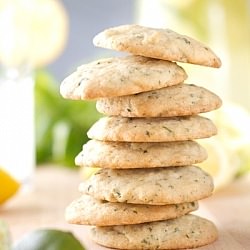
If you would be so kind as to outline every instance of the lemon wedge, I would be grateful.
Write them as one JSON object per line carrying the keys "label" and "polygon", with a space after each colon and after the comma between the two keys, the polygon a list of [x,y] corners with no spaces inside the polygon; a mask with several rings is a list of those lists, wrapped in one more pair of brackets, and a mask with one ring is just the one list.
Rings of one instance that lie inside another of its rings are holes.
{"label": "lemon wedge", "polygon": [[2,168],[0,168],[0,185],[1,183],[0,190],[0,204],[2,204],[15,194],[18,190],[20,186],[20,183],[18,182],[12,177]]}

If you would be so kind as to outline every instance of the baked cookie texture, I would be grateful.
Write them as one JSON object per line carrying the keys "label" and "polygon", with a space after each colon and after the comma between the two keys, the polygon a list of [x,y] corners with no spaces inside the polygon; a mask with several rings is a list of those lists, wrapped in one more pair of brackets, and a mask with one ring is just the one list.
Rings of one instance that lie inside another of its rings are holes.
{"label": "baked cookie texture", "polygon": [[90,140],[83,146],[83,150],[79,153],[75,159],[75,164],[84,167],[93,167],[117,169],[140,168],[152,168],[159,167],[180,166],[184,166],[201,162],[207,159],[207,151],[195,141],[189,141],[150,143],[140,142],[142,143],[124,142],[108,142],[94,140]]}
{"label": "baked cookie texture", "polygon": [[92,240],[101,245],[117,249],[182,249],[198,247],[214,242],[219,237],[214,223],[189,213],[198,209],[198,201],[212,195],[214,187],[212,177],[199,167],[192,165],[204,161],[207,157],[206,150],[193,140],[211,137],[217,133],[217,129],[211,120],[199,115],[217,109],[223,104],[217,95],[205,88],[185,83],[188,74],[175,62],[183,62],[218,68],[222,64],[217,55],[207,46],[196,40],[168,29],[158,29],[134,25],[124,25],[104,30],[93,39],[96,46],[113,49],[130,53],[126,56],[101,59],[81,66],[61,83],[60,90],[62,96],[69,99],[82,100],[97,100],[97,110],[107,116],[100,119],[90,128],[87,134],[91,140],[85,144],[75,159],[76,166],[95,168],[93,176],[79,184],[80,197],[72,202],[66,209],[65,218],[69,223],[92,226]]}
{"label": "baked cookie texture", "polygon": [[222,104],[221,99],[215,94],[205,88],[196,86],[192,84],[181,84],[170,87],[162,88],[160,89],[127,96],[110,98],[103,98],[97,101],[96,105],[98,112],[111,116],[134,117],[163,117],[186,116],[195,115],[211,111],[219,108]]}
{"label": "baked cookie texture", "polygon": [[221,61],[211,49],[200,42],[188,36],[179,34],[169,29],[159,29],[141,26],[134,24],[129,25],[124,25],[111,28],[105,30],[96,35],[93,40],[94,45],[105,48],[128,52],[133,54],[152,58],[156,58],[165,60],[189,63],[218,68],[221,66]]}
{"label": "baked cookie texture", "polygon": [[217,130],[212,121],[207,118],[200,116],[171,117],[167,118],[129,118],[117,116],[112,116],[110,117],[104,117],[98,120],[90,129],[87,133],[89,138],[103,141],[138,142],[158,142],[181,141],[197,139],[210,137],[217,134]]}
{"label": "baked cookie texture", "polygon": [[194,248],[214,242],[218,236],[218,232],[215,226],[212,222],[200,217],[193,215],[186,215],[175,219],[134,225],[115,226],[105,227],[97,227],[92,229],[92,239],[101,245],[112,248],[119,249],[181,249]]}
{"label": "baked cookie texture", "polygon": [[69,223],[78,224],[101,226],[121,225],[125,225],[138,224],[147,222],[158,221],[176,218],[196,210],[198,209],[198,202],[191,202],[178,204],[160,205],[148,205],[134,204],[115,202],[109,202],[102,200],[95,199],[91,196],[87,195],[83,195],[74,201],[67,207],[65,215],[66,219]]}
{"label": "baked cookie texture", "polygon": [[79,189],[81,193],[88,194],[98,199],[113,202],[121,202],[139,204],[161,205],[168,204],[176,204],[195,201],[208,197],[212,194],[214,186],[212,178],[200,168],[195,166],[186,166],[184,167],[177,167],[146,169],[102,169],[97,172],[89,179],[85,182],[81,183]]}
{"label": "baked cookie texture", "polygon": [[82,100],[87,100],[96,99],[104,97],[110,97],[128,95],[153,90],[178,84],[182,83],[187,77],[187,75],[183,68],[173,62],[137,56],[128,56],[124,57],[101,59],[81,66],[64,80],[63,81],[60,87],[60,91],[62,96],[69,99]]}

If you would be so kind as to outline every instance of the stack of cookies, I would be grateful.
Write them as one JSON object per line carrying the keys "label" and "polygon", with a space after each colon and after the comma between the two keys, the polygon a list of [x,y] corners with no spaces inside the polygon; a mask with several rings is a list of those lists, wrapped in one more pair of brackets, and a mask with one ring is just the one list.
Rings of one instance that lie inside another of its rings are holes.
{"label": "stack of cookies", "polygon": [[197,247],[211,243],[217,239],[217,230],[213,223],[205,219],[188,213],[198,209],[198,201],[211,195],[213,191],[213,179],[199,167],[192,165],[205,161],[207,152],[194,140],[213,136],[218,132],[212,121],[198,114],[220,108],[221,99],[207,89],[191,84],[183,84],[187,77],[183,68],[174,62],[183,62],[213,67],[218,67],[222,64],[212,50],[190,37],[178,34],[168,29],[156,29],[134,25],[125,25],[103,31],[94,38],[94,45],[127,52],[133,55],[98,60],[86,65],[81,66],[61,83],[61,93],[66,99],[97,100],[97,110],[107,116],[100,119],[90,129],[87,135],[90,139],[76,158],[76,164],[83,167],[102,168],[80,185],[81,197],[70,204],[66,210],[66,220],[70,223],[96,226],[91,230],[93,240],[102,246],[121,249],[176,249]]}

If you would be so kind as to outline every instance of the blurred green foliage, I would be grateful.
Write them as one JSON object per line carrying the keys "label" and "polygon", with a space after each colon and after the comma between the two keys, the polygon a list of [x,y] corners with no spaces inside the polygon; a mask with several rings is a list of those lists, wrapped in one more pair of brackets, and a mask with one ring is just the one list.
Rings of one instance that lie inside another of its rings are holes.
{"label": "blurred green foliage", "polygon": [[35,85],[35,114],[36,136],[36,155],[38,164],[45,163],[54,163],[67,166],[74,166],[74,158],[81,150],[82,146],[88,139],[86,134],[91,125],[101,116],[95,109],[95,102],[77,101],[63,99],[60,95],[59,90],[59,85],[51,75],[44,70],[39,70],[36,72]]}

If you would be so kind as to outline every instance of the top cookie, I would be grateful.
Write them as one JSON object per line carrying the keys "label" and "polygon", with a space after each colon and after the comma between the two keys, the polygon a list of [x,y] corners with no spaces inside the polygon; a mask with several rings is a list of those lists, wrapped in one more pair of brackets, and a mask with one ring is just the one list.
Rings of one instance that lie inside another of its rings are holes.
{"label": "top cookie", "polygon": [[60,87],[61,95],[66,98],[73,99],[97,99],[103,97],[110,97],[128,95],[170,86],[183,82],[187,77],[185,71],[175,63],[171,62],[138,56],[126,56],[128,57],[114,58],[109,58],[97,60],[91,63],[80,66],[77,70],[63,81]]}
{"label": "top cookie", "polygon": [[135,55],[139,55],[147,57],[156,58],[171,61],[177,61],[213,67],[217,68],[221,66],[221,61],[211,49],[199,42],[187,36],[179,34],[169,29],[159,29],[140,26],[141,25],[123,25],[105,30],[94,37],[93,41],[94,45],[101,47],[122,51],[126,51]]}

